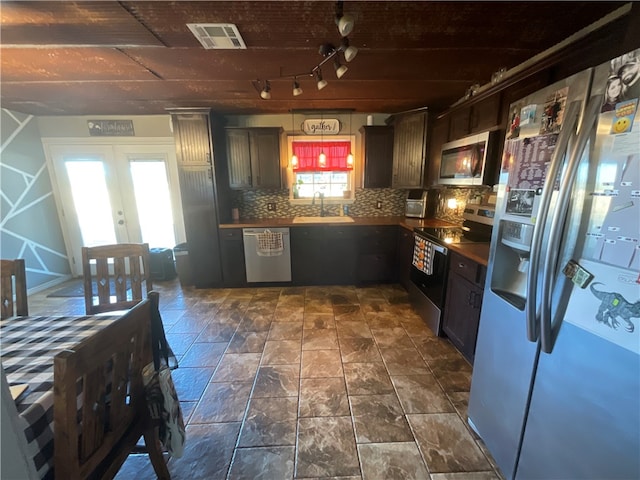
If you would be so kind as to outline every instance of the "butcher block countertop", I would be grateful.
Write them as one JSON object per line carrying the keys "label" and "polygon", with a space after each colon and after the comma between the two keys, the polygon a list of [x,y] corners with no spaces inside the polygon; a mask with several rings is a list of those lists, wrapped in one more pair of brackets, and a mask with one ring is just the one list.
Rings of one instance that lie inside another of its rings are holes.
{"label": "butcher block countertop", "polygon": [[[409,230],[419,227],[433,227],[454,226],[454,224],[443,220],[431,218],[427,219],[410,218],[402,216],[391,216],[387,217],[353,217],[353,222],[345,222],[338,220],[331,222],[327,216],[319,223],[294,223],[294,218],[252,219],[241,219],[230,223],[220,224],[220,229],[245,228],[262,228],[320,226],[388,226],[399,225]],[[489,254],[489,243],[467,243],[463,244],[452,244],[447,246],[452,250],[480,264],[487,266]],[[339,220],[344,217],[334,217]]]}

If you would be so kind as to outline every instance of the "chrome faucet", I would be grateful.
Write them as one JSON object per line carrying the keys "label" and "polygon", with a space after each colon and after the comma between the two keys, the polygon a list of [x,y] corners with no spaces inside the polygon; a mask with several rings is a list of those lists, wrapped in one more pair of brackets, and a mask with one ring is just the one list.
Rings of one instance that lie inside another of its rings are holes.
{"label": "chrome faucet", "polygon": [[312,201],[312,205],[315,205],[315,202],[316,194],[318,194],[321,203],[320,216],[323,217],[325,216],[324,203],[324,193],[319,191],[318,191],[313,194]]}

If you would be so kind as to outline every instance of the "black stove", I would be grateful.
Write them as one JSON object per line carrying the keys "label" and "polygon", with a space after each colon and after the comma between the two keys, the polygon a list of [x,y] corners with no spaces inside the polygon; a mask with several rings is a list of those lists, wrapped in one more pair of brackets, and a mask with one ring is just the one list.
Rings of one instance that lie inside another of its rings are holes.
{"label": "black stove", "polygon": [[448,244],[483,243],[490,243],[490,231],[488,232],[475,230],[469,227],[462,227],[453,226],[449,227],[418,227],[414,228],[414,232],[426,238],[446,246]]}

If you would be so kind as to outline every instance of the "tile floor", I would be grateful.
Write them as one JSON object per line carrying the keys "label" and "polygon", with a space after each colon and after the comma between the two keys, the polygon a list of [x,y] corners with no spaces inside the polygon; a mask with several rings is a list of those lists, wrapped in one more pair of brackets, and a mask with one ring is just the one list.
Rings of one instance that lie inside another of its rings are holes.
{"label": "tile floor", "polygon": [[[178,280],[153,284],[160,293],[161,310],[169,342],[181,363],[173,375],[187,425],[187,446],[183,457],[168,460],[173,479],[260,479],[277,480],[311,478],[374,479],[489,480],[502,478],[482,443],[468,428],[465,420],[472,368],[446,339],[435,337],[408,303],[407,293],[400,286],[215,289],[181,288]],[[29,297],[30,314],[84,314],[83,298],[46,298],[61,285]],[[146,456],[131,455],[116,478],[137,479],[156,478]]]}

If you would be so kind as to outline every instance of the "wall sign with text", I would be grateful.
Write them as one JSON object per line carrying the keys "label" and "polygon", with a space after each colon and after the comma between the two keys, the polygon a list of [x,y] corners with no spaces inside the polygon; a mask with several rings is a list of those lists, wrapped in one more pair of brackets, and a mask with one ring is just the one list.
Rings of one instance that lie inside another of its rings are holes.
{"label": "wall sign with text", "polygon": [[88,120],[87,122],[90,135],[93,136],[135,136],[132,120]]}
{"label": "wall sign with text", "polygon": [[305,134],[310,135],[334,135],[339,134],[340,130],[340,121],[337,119],[305,119],[302,125],[302,129]]}

